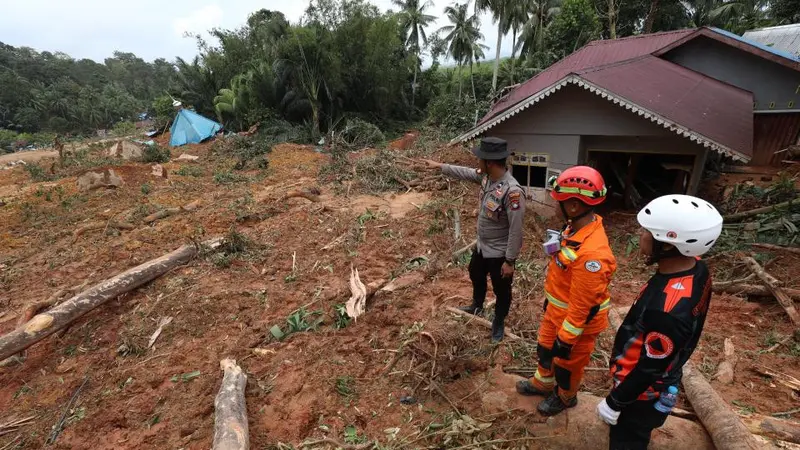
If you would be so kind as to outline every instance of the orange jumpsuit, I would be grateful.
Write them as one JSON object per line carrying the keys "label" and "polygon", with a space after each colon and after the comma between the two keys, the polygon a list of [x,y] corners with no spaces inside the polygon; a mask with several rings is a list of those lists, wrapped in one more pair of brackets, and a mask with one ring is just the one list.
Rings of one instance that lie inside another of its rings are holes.
{"label": "orange jumpsuit", "polygon": [[[539,362],[536,373],[530,380],[534,387],[544,391],[551,390],[557,385],[557,392],[565,402],[576,396],[582,380],[585,366],[589,363],[597,337],[608,325],[608,310],[611,305],[608,287],[616,268],[616,261],[610,248],[601,217],[596,215],[596,220],[571,235],[569,227],[563,234],[561,250],[553,256],[548,265],[545,286],[545,312],[539,328],[537,355]],[[558,337],[561,346],[571,348],[568,360],[553,356],[553,346]]]}

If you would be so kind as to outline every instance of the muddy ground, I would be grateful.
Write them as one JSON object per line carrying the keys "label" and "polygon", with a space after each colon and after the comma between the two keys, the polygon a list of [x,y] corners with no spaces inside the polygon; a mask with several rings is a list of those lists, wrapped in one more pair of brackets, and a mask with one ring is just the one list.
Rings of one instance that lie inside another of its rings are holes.
{"label": "muddy ground", "polygon": [[[489,439],[526,437],[526,423],[538,420],[498,407],[489,393],[498,369],[523,373],[535,365],[535,338],[542,305],[542,257],[534,228],[535,214],[529,214],[525,248],[515,280],[515,299],[509,321],[510,329],[530,341],[490,346],[488,330],[442,311],[442,307],[462,304],[472,295],[464,258],[451,263],[451,252],[474,239],[477,187],[452,181],[444,190],[370,193],[357,183],[349,186],[330,182],[345,166],[330,168],[331,158],[309,147],[281,144],[271,152],[268,169],[232,170],[237,161],[208,143],[173,149],[167,179],[153,177],[150,164],[126,162],[112,167],[126,182],[120,189],[78,192],[75,169],[64,178],[35,182],[24,166],[0,172],[0,307],[0,333],[14,329],[25,305],[64,289],[95,283],[186,244],[217,236],[232,236],[245,241],[244,251],[207,255],[91,312],[62,333],[50,337],[28,349],[24,363],[0,369],[0,422],[33,416],[32,423],[0,437],[0,449],[42,448],[59,422],[64,424],[51,449],[209,449],[213,435],[214,399],[222,377],[218,361],[231,356],[248,372],[247,405],[252,448],[287,448],[327,437],[351,445],[374,440],[385,448],[456,447]],[[730,387],[711,382],[736,411],[772,414],[797,408],[799,399],[790,389],[751,370],[766,366],[800,378],[799,347],[793,340],[769,353],[763,351],[792,333],[793,327],[774,298],[754,299],[714,295],[703,340],[693,359],[709,378],[720,363],[724,338],[732,338],[739,356],[735,381]],[[614,306],[630,305],[649,273],[629,243],[636,227],[632,212],[603,212],[620,267],[612,286]],[[365,315],[347,325],[336,309],[347,300],[351,266],[357,268],[365,285],[410,275],[419,279],[407,289],[373,298]],[[609,387],[605,366],[613,335],[604,333],[583,389],[602,396]],[[798,256],[765,254],[766,267],[774,276],[797,286]],[[741,277],[747,271],[732,252],[710,260],[719,280]],[[161,209],[198,201],[200,208],[145,225],[142,218]],[[91,221],[122,221],[136,225],[129,231],[106,227],[74,236],[75,230]],[[470,164],[470,155],[458,147],[435,149],[435,159]],[[315,329],[276,339],[271,331],[275,325],[288,333],[290,316],[294,322],[319,323]],[[286,193],[298,188],[320,189],[320,203],[300,198],[283,199]],[[546,439],[495,444],[501,448],[547,448]],[[173,317],[151,349],[147,342],[164,317]],[[452,210],[459,210],[463,237],[454,242]],[[457,420],[456,410],[485,425],[478,431]],[[434,150],[406,144],[394,152],[416,154]],[[182,152],[201,157],[196,163],[176,160]],[[403,355],[388,374],[384,369],[400,350]],[[67,410],[69,400],[86,379],[75,403]],[[546,206],[535,205],[533,210],[547,217]]]}

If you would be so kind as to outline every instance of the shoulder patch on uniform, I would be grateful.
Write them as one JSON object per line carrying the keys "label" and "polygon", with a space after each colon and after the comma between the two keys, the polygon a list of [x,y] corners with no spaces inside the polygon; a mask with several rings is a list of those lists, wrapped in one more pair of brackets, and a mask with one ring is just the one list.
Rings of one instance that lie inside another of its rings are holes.
{"label": "shoulder patch on uniform", "polygon": [[513,191],[508,194],[508,197],[510,201],[518,201],[521,197],[521,193],[518,191]]}
{"label": "shoulder patch on uniform", "polygon": [[594,273],[598,272],[601,270],[602,266],[600,262],[596,260],[590,260],[585,263],[585,267],[587,271]]}
{"label": "shoulder patch on uniform", "polygon": [[673,352],[674,345],[671,339],[667,336],[661,333],[655,332],[651,332],[646,335],[644,344],[647,356],[653,359],[665,359]]}

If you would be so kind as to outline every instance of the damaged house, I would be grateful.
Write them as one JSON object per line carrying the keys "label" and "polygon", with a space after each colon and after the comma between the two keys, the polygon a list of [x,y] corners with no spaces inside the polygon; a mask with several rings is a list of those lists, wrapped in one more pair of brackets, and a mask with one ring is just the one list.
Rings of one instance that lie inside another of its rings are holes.
{"label": "damaged house", "polygon": [[719,29],[699,28],[636,36],[622,39],[594,41],[515,88],[496,102],[488,114],[471,130],[456,138],[454,142],[465,142],[488,135],[506,139],[514,154],[511,161],[515,178],[533,194],[543,195],[547,178],[575,164],[591,164],[602,172],[612,192],[625,199],[626,205],[667,193],[696,193],[707,159],[715,154],[726,160],[756,165],[780,165],[780,150],[797,143],[800,132],[800,58],[790,53],[776,50]]}

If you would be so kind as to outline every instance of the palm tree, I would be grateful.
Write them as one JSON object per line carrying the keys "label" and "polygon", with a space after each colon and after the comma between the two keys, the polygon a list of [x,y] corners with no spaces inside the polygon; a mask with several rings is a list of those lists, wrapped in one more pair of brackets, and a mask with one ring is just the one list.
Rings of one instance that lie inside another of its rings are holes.
{"label": "palm tree", "polygon": [[439,30],[447,34],[444,39],[448,44],[448,55],[454,59],[458,66],[459,88],[459,97],[461,97],[463,81],[462,72],[464,64],[475,59],[476,44],[483,39],[483,35],[480,31],[480,20],[477,14],[469,15],[468,8],[468,4],[456,4],[453,6],[449,6],[445,9],[445,13],[452,25],[444,26]]}
{"label": "palm tree", "polygon": [[509,81],[512,86],[515,82],[515,71],[516,53],[518,49],[517,40],[519,34],[524,26],[528,21],[533,4],[533,0],[517,0],[511,2],[512,6],[509,10],[508,20],[512,31],[512,49],[510,71],[510,77]]}
{"label": "palm tree", "polygon": [[544,39],[547,28],[553,19],[560,13],[561,0],[531,0],[530,14],[528,20],[522,28],[519,39],[516,44],[521,55],[526,54],[530,55],[539,52],[544,51]]}
{"label": "palm tree", "polygon": [[411,0],[392,0],[395,5],[401,8],[400,17],[400,24],[406,40],[404,45],[415,55],[414,68],[414,75],[412,83],[412,105],[415,104],[415,97],[417,86],[417,79],[419,68],[421,61],[421,48],[428,45],[428,38],[425,31],[426,27],[436,20],[435,16],[425,14],[425,10],[433,6],[432,0]]}
{"label": "palm tree", "polygon": [[750,29],[759,28],[771,24],[768,16],[770,0],[730,0],[724,2],[709,13],[709,18],[713,21],[731,31],[740,34]]}
{"label": "palm tree", "polygon": [[484,12],[488,11],[492,14],[493,20],[498,26],[498,31],[495,60],[493,72],[492,90],[496,92],[497,86],[502,40],[505,35],[510,31],[511,27],[510,14],[515,0],[476,0],[475,5],[476,12]]}
{"label": "palm tree", "polygon": [[485,51],[489,47],[478,42],[473,43],[471,52],[467,56],[466,64],[469,64],[470,72],[470,76],[473,95],[473,99],[477,102],[476,89],[475,91],[474,74],[473,69],[475,64],[480,64],[480,60],[485,59]]}

